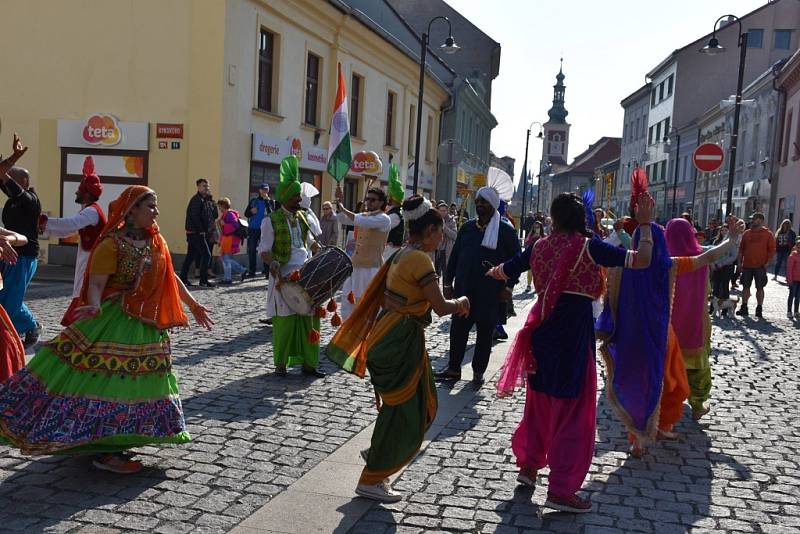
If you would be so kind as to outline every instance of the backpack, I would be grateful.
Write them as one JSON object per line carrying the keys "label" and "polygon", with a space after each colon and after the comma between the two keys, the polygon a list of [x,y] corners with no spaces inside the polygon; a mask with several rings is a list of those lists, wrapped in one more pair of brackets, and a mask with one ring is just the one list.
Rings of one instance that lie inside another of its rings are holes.
{"label": "backpack", "polygon": [[246,240],[248,237],[248,230],[249,230],[248,226],[247,221],[240,218],[238,221],[238,225],[233,234],[242,240]]}
{"label": "backpack", "polygon": [[234,224],[235,228],[232,235],[237,237],[243,241],[247,239],[248,235],[249,225],[246,219],[239,217],[237,212],[231,210],[235,218]]}

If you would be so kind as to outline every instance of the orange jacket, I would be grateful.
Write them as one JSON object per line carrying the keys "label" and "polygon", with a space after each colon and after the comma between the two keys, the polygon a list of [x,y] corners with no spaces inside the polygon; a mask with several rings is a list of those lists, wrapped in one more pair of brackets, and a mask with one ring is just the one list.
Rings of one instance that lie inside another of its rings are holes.
{"label": "orange jacket", "polygon": [[776,253],[776,242],[773,233],[765,227],[748,230],[743,234],[739,249],[739,256],[741,260],[743,268],[758,268],[765,267]]}

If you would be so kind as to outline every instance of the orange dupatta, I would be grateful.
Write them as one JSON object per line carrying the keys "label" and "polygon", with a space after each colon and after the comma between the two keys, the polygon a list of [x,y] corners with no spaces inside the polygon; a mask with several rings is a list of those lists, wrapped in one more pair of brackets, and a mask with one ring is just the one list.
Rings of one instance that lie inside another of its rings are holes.
{"label": "orange dupatta", "polygon": [[[122,294],[121,307],[129,315],[161,329],[188,325],[188,318],[183,310],[173,265],[167,244],[160,232],[156,223],[146,230],[152,238],[151,249],[152,267],[143,273],[134,288]],[[130,186],[124,190],[120,196],[110,203],[108,220],[91,251],[88,263],[90,267],[98,244],[105,238],[122,227],[128,214],[135,204],[148,194],[155,194],[153,190],[145,186]],[[82,285],[79,306],[88,305],[88,284],[91,268],[87,268]],[[107,289],[103,292],[103,300],[113,292]]]}

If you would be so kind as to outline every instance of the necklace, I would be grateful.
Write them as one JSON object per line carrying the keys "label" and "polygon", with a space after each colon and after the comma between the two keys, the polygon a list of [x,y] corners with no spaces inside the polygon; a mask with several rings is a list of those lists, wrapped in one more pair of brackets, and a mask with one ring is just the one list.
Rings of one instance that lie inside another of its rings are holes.
{"label": "necklace", "polygon": [[146,233],[144,229],[136,228],[132,228],[130,227],[125,229],[125,237],[126,237],[134,241],[140,241],[146,239]]}

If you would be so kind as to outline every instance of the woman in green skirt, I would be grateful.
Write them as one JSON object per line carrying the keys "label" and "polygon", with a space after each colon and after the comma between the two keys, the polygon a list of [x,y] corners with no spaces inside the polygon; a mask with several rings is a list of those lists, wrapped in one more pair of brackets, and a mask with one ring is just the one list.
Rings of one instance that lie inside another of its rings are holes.
{"label": "woman in green skirt", "polygon": [[79,304],[68,319],[70,323],[60,334],[43,346],[29,364],[0,385],[0,440],[18,448],[25,454],[94,454],[93,466],[117,473],[135,473],[143,467],[140,462],[131,460],[121,452],[140,445],[159,443],[184,443],[190,440],[185,423],[176,380],[172,370],[168,329],[189,324],[181,304],[186,304],[199,324],[209,329],[213,324],[206,309],[193,298],[175,274],[167,245],[155,222],[158,213],[155,191],[143,186],[130,186],[111,204],[109,219],[91,253]]}
{"label": "woman in green skirt", "polygon": [[396,502],[402,498],[389,487],[387,478],[400,470],[414,458],[420,449],[425,433],[434,420],[437,409],[437,396],[425,342],[424,330],[431,322],[431,308],[440,316],[455,313],[466,316],[469,312],[469,301],[465,296],[455,300],[444,300],[430,254],[436,250],[443,236],[443,218],[428,200],[415,195],[403,203],[404,220],[408,221],[409,243],[391,258],[376,275],[354,311],[334,337],[327,349],[327,356],[346,370],[362,377],[369,370],[379,412],[369,449],[363,453],[367,462],[356,489],[356,495],[384,502]]}

